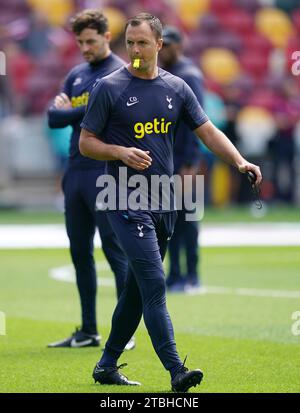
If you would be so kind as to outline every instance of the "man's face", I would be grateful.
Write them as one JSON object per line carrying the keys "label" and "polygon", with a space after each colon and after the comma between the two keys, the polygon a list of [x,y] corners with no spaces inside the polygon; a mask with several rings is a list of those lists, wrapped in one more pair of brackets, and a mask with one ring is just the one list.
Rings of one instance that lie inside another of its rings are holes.
{"label": "man's face", "polygon": [[85,60],[89,63],[94,63],[103,59],[107,54],[109,49],[110,33],[111,32],[107,32],[103,34],[99,34],[96,29],[85,28],[80,34],[76,36],[77,43],[79,47],[81,53]]}
{"label": "man's face", "polygon": [[163,46],[159,54],[159,59],[163,67],[164,66],[168,66],[174,64],[176,61],[180,52],[180,45],[176,43],[169,43],[171,44],[163,45]]}
{"label": "man's face", "polygon": [[157,52],[161,49],[162,45],[162,39],[157,39],[151,29],[150,25],[146,22],[142,22],[139,26],[129,26],[127,27],[125,39],[127,52],[129,57],[132,63],[136,58],[140,58],[140,66],[138,70],[147,71],[151,66],[156,65],[157,61]]}

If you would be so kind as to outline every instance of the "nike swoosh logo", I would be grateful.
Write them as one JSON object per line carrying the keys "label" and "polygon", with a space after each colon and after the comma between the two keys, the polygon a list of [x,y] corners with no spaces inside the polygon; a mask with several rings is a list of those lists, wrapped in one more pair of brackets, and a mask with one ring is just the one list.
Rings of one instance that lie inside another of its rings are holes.
{"label": "nike swoosh logo", "polygon": [[136,104],[140,102],[138,101],[134,101],[136,102],[127,102],[126,104],[128,107]]}
{"label": "nike swoosh logo", "polygon": [[71,344],[70,342],[70,346],[76,348],[80,347],[85,346],[92,343],[92,339],[85,340],[83,341],[77,342],[76,339],[72,339]]}
{"label": "nike swoosh logo", "polygon": [[105,369],[96,367],[94,371],[96,373],[100,373],[105,371]]}

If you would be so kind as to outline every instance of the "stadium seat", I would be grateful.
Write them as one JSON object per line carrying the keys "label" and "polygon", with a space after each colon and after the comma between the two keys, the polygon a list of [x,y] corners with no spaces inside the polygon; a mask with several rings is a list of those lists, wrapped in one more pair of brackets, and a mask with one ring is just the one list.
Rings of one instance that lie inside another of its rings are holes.
{"label": "stadium seat", "polygon": [[284,81],[284,75],[279,75],[267,73],[265,76],[265,78],[261,80],[261,87],[265,90],[271,90],[278,94],[281,93],[282,88]]}
{"label": "stadium seat", "polygon": [[292,19],[294,26],[298,33],[300,33],[300,9],[295,10],[292,14]]}
{"label": "stadium seat", "polygon": [[239,37],[233,33],[227,32],[210,32],[212,33],[202,32],[201,30],[189,36],[189,40],[186,45],[186,52],[197,58],[196,55],[204,51],[209,48],[221,48],[228,49],[236,53],[239,53],[242,47],[242,43]]}
{"label": "stadium seat", "polygon": [[242,41],[244,50],[248,50],[257,51],[258,53],[262,53],[269,54],[272,48],[273,48],[272,44],[269,39],[261,34],[254,31],[253,31],[242,36]]}
{"label": "stadium seat", "polygon": [[227,30],[229,30],[239,34],[245,34],[253,32],[253,20],[251,14],[248,13],[241,9],[232,9],[224,12],[221,19],[221,23],[223,27]]}
{"label": "stadium seat", "polygon": [[194,1],[196,0],[180,0],[177,4],[177,10],[178,14],[186,27],[191,30],[199,27],[199,23],[202,15],[209,10],[210,0]]}
{"label": "stadium seat", "polygon": [[240,53],[242,49],[242,42],[241,38],[237,34],[230,32],[222,31],[224,32],[217,33],[215,37],[215,47],[218,47],[230,50],[236,53]]}
{"label": "stadium seat", "polygon": [[[210,4],[211,0],[203,0],[198,2],[194,0],[180,0],[176,1],[177,6],[176,7],[179,12],[180,12],[187,9],[195,13],[201,13],[206,12],[210,8]],[[152,1],[152,0],[150,2],[151,5]]]}
{"label": "stadium seat", "polygon": [[[17,18],[17,17],[16,13],[12,10],[9,9],[7,10],[4,9],[3,12],[1,9],[0,18],[0,25],[7,25],[13,23]],[[2,26],[1,29],[3,30]]]}
{"label": "stadium seat", "polygon": [[275,47],[285,47],[287,43],[289,38],[293,32],[293,27],[291,22],[287,14],[281,10],[274,8],[263,8],[257,12],[255,18],[255,23],[258,31],[269,39]]}
{"label": "stadium seat", "polygon": [[28,3],[33,9],[47,17],[49,23],[54,26],[60,26],[64,25],[68,18],[74,10],[73,3],[71,0],[60,1],[62,0],[52,0],[48,2],[43,0],[27,0]]}
{"label": "stadium seat", "polygon": [[220,82],[222,84],[226,84],[231,82],[239,76],[240,72],[240,66],[238,61],[234,53],[226,49],[218,48],[210,48],[203,52],[201,59],[201,66],[206,76],[212,77],[216,81]]}
{"label": "stadium seat", "polygon": [[[30,24],[28,19],[23,17],[18,18],[13,14],[0,13],[0,41],[4,43],[4,45],[9,41],[13,40],[17,41],[21,40],[25,38],[29,35],[30,31]],[[3,51],[5,46],[0,46]]]}
{"label": "stadium seat", "polygon": [[110,27],[110,31],[112,35],[112,39],[114,39],[118,37],[123,31],[125,25],[126,19],[127,21],[126,15],[116,8],[112,7],[106,7],[103,9],[103,13],[107,16],[109,23]]}
{"label": "stadium seat", "polygon": [[274,111],[276,108],[280,107],[282,103],[282,99],[278,94],[277,92],[270,89],[265,89],[261,88],[257,88],[248,98],[248,105],[266,109],[270,111]]}
{"label": "stadium seat", "polygon": [[[61,78],[52,77],[50,76],[46,77],[38,71],[36,71],[27,79],[27,93],[26,97],[28,100],[28,107],[31,113],[43,113],[45,109],[52,100],[55,95],[59,90],[59,87],[61,82]],[[45,89],[45,84],[47,86]]]}
{"label": "stadium seat", "polygon": [[234,0],[234,4],[235,6],[251,13],[254,13],[260,6],[258,0]]}
{"label": "stadium seat", "polygon": [[262,78],[266,73],[268,69],[268,55],[264,53],[259,53],[258,51],[246,49],[239,57],[241,65],[246,72],[249,73],[256,78]]}
{"label": "stadium seat", "polygon": [[27,17],[28,18],[30,14],[30,9],[27,3],[23,0],[0,0],[1,20],[3,19],[3,23],[7,23],[14,20],[4,20],[2,15],[9,14],[15,17],[13,18],[15,19]]}
{"label": "stadium seat", "polygon": [[234,0],[211,0],[211,4],[210,9],[215,13],[219,15],[221,15],[234,7]]}
{"label": "stadium seat", "polygon": [[214,33],[218,32],[221,28],[220,19],[215,15],[211,13],[207,13],[203,15],[202,15],[200,19],[200,28],[202,32],[210,34],[210,33]]}
{"label": "stadium seat", "polygon": [[56,53],[52,52],[48,53],[38,60],[37,68],[40,73],[47,77],[50,76],[58,78],[64,78],[66,73],[65,74],[64,68],[62,68],[61,62],[58,55]]}
{"label": "stadium seat", "polygon": [[234,89],[239,91],[238,102],[242,105],[246,102],[250,94],[254,89],[256,86],[256,80],[250,75],[246,73],[242,73],[238,78],[228,85],[228,88],[234,88]]}
{"label": "stadium seat", "polygon": [[24,52],[17,43],[12,42],[6,45],[5,52],[7,57],[8,65],[7,70],[10,75],[10,80],[12,84],[13,92],[18,96],[25,95],[26,91],[26,83],[28,78],[32,72],[34,67],[34,62],[29,55]]}
{"label": "stadium seat", "polygon": [[204,33],[201,31],[196,31],[198,32],[193,32],[189,37],[188,41],[186,43],[185,48],[185,52],[191,56],[197,58],[199,55],[201,53],[208,48],[214,47],[215,44],[214,39],[214,35],[208,34],[209,33]]}

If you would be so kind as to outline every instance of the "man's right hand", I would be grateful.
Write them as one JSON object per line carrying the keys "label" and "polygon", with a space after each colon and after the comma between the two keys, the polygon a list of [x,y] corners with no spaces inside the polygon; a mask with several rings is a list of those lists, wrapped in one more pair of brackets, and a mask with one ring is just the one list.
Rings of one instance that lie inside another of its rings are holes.
{"label": "man's right hand", "polygon": [[147,169],[152,163],[152,159],[149,155],[150,151],[144,151],[140,149],[134,147],[128,148],[124,147],[120,147],[119,151],[119,155],[118,157],[123,163],[132,168],[136,170],[141,171]]}
{"label": "man's right hand", "polygon": [[60,93],[62,94],[57,95],[54,100],[54,105],[56,109],[71,109],[72,107],[72,106],[71,102],[69,98],[65,93]]}

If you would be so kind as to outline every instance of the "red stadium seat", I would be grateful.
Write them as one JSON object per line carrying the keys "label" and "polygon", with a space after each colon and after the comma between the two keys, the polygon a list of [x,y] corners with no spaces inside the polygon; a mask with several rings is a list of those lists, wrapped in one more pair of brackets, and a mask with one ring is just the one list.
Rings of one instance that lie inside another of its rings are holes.
{"label": "red stadium seat", "polygon": [[240,39],[236,34],[227,32],[212,32],[210,33],[199,31],[191,35],[185,49],[186,52],[193,55],[198,54],[208,48],[216,47],[221,48],[228,49],[236,53],[239,53],[242,47],[242,43]]}
{"label": "red stadium seat", "polygon": [[266,73],[268,69],[268,55],[267,55],[263,53],[258,53],[257,51],[253,50],[245,50],[240,56],[240,63],[244,70],[249,73],[256,78],[262,78]]}
{"label": "red stadium seat", "polygon": [[39,72],[43,74],[45,76],[52,76],[57,78],[58,77],[64,78],[66,73],[65,73],[64,69],[61,64],[59,57],[56,53],[52,52],[45,55],[41,58],[39,59],[38,64],[38,68]]}
{"label": "red stadium seat", "polygon": [[214,13],[221,14],[221,15],[234,7],[234,0],[211,0],[211,3],[210,8]]}
{"label": "red stadium seat", "polygon": [[300,9],[298,9],[296,10],[292,13],[292,20],[294,24],[294,26],[300,35]]}
{"label": "red stadium seat", "polygon": [[7,58],[7,70],[10,75],[10,79],[14,93],[18,95],[22,95],[26,93],[26,83],[28,78],[34,69],[34,63],[33,59],[20,48],[17,43],[12,42],[6,45],[5,51]]}
{"label": "red stadium seat", "polygon": [[235,6],[251,13],[255,13],[260,6],[260,5],[258,0],[234,0],[234,2]]}
{"label": "red stadium seat", "polygon": [[230,32],[221,32],[216,35],[216,40],[215,38],[216,43],[215,47],[219,47],[227,49],[239,54],[242,49],[242,42],[241,38],[237,34]]}
{"label": "red stadium seat", "polygon": [[214,43],[214,38],[211,34],[203,33],[200,30],[199,32],[193,33],[189,36],[189,39],[187,43],[186,41],[185,51],[187,54],[192,55],[198,55],[207,48],[212,47],[213,47]]}
{"label": "red stadium seat", "polygon": [[220,20],[217,15],[211,13],[207,13],[202,16],[200,20],[200,30],[206,33],[215,33],[221,29],[221,27]]}
{"label": "red stadium seat", "polygon": [[252,16],[248,13],[240,9],[233,9],[223,13],[221,21],[222,26],[228,30],[235,32],[239,34],[245,34],[252,33],[254,29],[254,24]]}
{"label": "red stadium seat", "polygon": [[254,91],[249,97],[248,100],[248,105],[252,106],[261,107],[267,109],[272,112],[279,106],[280,106],[282,99],[278,94],[277,92],[269,89],[262,89]]}
{"label": "red stadium seat", "polygon": [[246,33],[242,38],[244,49],[256,51],[259,53],[264,53],[269,54],[273,47],[272,44],[269,39],[268,39],[262,35],[256,32],[252,32],[250,33]]}
{"label": "red stadium seat", "polygon": [[[27,91],[26,98],[27,98],[30,111],[34,113],[43,113],[55,95],[59,90],[61,79],[56,77],[50,76],[45,76],[37,70],[28,78],[27,85]],[[47,85],[47,87],[44,86]]]}
{"label": "red stadium seat", "polygon": [[255,79],[249,74],[243,73],[243,74],[230,84],[229,87],[232,87],[240,90],[241,92],[241,96],[245,96],[244,95],[248,97],[251,92],[255,89],[256,83]]}
{"label": "red stadium seat", "polygon": [[272,75],[269,73],[267,73],[264,79],[261,80],[260,84],[262,88],[267,90],[271,90],[279,94],[282,92],[282,88],[285,80],[284,75]]}

